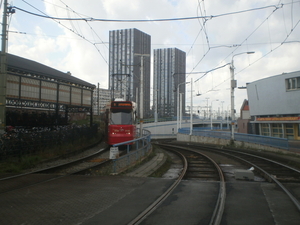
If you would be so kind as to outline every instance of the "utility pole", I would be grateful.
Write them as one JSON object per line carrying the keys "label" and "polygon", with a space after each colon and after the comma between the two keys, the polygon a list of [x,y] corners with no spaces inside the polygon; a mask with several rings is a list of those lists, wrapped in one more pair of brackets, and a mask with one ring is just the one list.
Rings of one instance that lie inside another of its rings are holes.
{"label": "utility pole", "polygon": [[155,99],[155,112],[154,113],[155,123],[159,122],[158,121],[158,108],[157,110],[158,104],[158,89],[154,90],[156,94],[154,99],[154,95],[153,98],[153,102]]}
{"label": "utility pole", "polygon": [[7,18],[10,12],[11,14],[15,13],[15,10],[10,7],[7,7],[7,0],[4,0],[3,6],[3,10],[2,31],[2,41],[1,45],[2,47],[1,51],[0,70],[0,134],[4,133],[5,132],[6,122],[6,91],[7,71],[7,54],[6,56],[7,48]]}
{"label": "utility pole", "polygon": [[143,134],[143,113],[144,109],[143,105],[144,99],[144,86],[143,81],[144,83],[143,79],[144,63],[144,58],[145,57],[141,56],[141,72],[140,77],[141,75],[140,80],[140,135],[142,138]]}
{"label": "utility pole", "polygon": [[[191,82],[184,82],[177,85],[177,132],[178,134],[179,125],[179,121],[181,117],[180,115],[182,114],[182,102],[180,102],[180,99],[179,94],[180,96],[179,89],[180,85],[184,85],[189,83]],[[180,112],[181,109],[181,114]],[[181,129],[181,126],[180,127]]]}
{"label": "utility pole", "polygon": [[143,117],[144,105],[143,107],[144,99],[144,57],[148,57],[151,55],[149,54],[140,54],[136,53],[133,55],[138,56],[142,57],[141,58],[141,62],[140,77],[140,136],[144,135],[143,134]]}
{"label": "utility pole", "polygon": [[190,115],[190,135],[192,135],[193,129],[193,80],[191,77],[191,83],[190,81],[191,85],[191,100]]}
{"label": "utility pole", "polygon": [[99,100],[100,93],[99,95],[100,89],[100,85],[98,81],[97,95],[97,109],[98,119],[99,121],[100,109],[100,98]]}
{"label": "utility pole", "polygon": [[239,53],[232,56],[232,59],[230,65],[231,83],[230,82],[231,98],[231,141],[234,142],[234,130],[236,121],[235,120],[235,112],[234,101],[235,97],[234,94],[234,90],[237,86],[237,80],[234,79],[234,71],[235,69],[234,64],[234,60],[233,60],[235,56],[243,54],[252,54],[256,52],[241,52],[243,53]]}
{"label": "utility pole", "polygon": [[234,89],[235,89],[237,85],[237,81],[234,78],[234,68],[235,70],[233,63],[233,59],[232,62],[230,66],[231,82],[230,86],[231,94],[231,140],[233,143],[234,139],[234,131],[235,121],[235,117],[234,100]]}
{"label": "utility pole", "polygon": [[4,0],[3,10],[2,31],[2,42],[1,47],[2,45],[1,54],[1,62],[0,67],[1,65],[0,74],[0,134],[2,134],[5,132],[6,122],[6,89],[7,69],[7,59],[6,55],[7,39],[7,14],[8,16],[7,7],[7,0]]}

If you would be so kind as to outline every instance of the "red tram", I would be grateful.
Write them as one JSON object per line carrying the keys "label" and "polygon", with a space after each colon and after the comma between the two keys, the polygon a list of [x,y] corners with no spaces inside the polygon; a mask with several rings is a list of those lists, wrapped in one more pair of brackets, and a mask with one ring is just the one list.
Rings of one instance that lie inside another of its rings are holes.
{"label": "red tram", "polygon": [[116,100],[112,101],[106,110],[107,128],[107,144],[111,145],[132,140],[136,138],[136,103],[129,101]]}

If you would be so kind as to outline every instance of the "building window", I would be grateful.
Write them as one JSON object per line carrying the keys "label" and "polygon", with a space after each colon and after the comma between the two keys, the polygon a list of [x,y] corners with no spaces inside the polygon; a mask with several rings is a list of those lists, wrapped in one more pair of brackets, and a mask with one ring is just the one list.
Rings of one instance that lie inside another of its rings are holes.
{"label": "building window", "polygon": [[294,131],[293,124],[285,124],[286,132],[286,138],[290,139],[294,139]]}
{"label": "building window", "polygon": [[283,138],[283,133],[282,124],[272,124],[272,136],[274,137]]}
{"label": "building window", "polygon": [[269,124],[261,124],[261,133],[262,131],[261,135],[266,136],[270,136],[269,128]]}
{"label": "building window", "polygon": [[292,90],[300,90],[300,77],[293,77],[295,78],[290,78],[286,79],[286,87],[287,91]]}

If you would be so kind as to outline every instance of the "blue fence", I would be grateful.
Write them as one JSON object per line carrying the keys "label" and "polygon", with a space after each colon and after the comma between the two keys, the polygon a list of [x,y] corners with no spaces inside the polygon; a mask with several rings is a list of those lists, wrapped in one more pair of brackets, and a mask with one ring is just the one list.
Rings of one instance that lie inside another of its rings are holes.
{"label": "blue fence", "polygon": [[279,148],[289,150],[289,146],[288,139],[284,138],[269,137],[269,136],[256,135],[237,133],[235,133],[235,139],[238,141],[240,141],[254,143],[270,146]]}
{"label": "blue fence", "polygon": [[[289,146],[288,139],[284,138],[280,138],[265,136],[248,134],[236,133],[234,135],[234,139],[237,141],[246,142],[270,146],[282,149],[289,150]],[[231,136],[230,132],[219,131],[207,130],[207,128],[197,128],[192,130],[192,135],[199,136],[210,137],[224,139],[230,140]],[[183,129],[179,129],[179,133],[186,134],[190,134],[190,129],[188,128],[181,128]]]}
{"label": "blue fence", "polygon": [[151,134],[148,130],[144,130],[142,131],[142,135],[137,135],[142,137],[129,141],[120,143],[113,145],[113,147],[117,147],[126,145],[126,144],[133,143],[133,145],[127,145],[127,150],[127,154],[118,158],[112,160],[113,162],[113,173],[117,173],[121,172],[126,168],[127,168],[132,165],[133,165],[139,160],[145,156],[151,149]]}

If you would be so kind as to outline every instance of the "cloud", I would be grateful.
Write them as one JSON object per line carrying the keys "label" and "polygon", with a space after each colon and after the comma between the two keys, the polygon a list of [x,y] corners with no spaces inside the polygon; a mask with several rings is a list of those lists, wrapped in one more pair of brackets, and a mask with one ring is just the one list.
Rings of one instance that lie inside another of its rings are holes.
{"label": "cloud", "polygon": [[[100,83],[103,88],[108,88],[108,50],[109,30],[136,28],[151,35],[152,49],[161,48],[177,47],[187,53],[187,72],[208,71],[231,62],[233,55],[243,52],[256,51],[254,55],[242,55],[234,57],[236,76],[239,85],[244,86],[246,82],[251,82],[265,77],[293,71],[300,70],[297,60],[300,56],[300,26],[299,3],[291,3],[286,0],[281,1],[284,5],[277,8],[271,7],[242,13],[230,14],[235,12],[278,4],[278,0],[256,0],[250,1],[214,0],[208,1],[188,0],[147,0],[143,1],[137,0],[126,1],[122,0],[91,0],[87,1],[57,0],[39,2],[38,7],[49,15],[57,17],[88,17],[108,19],[146,19],[191,17],[199,15],[208,16],[224,15],[219,17],[208,17],[205,19],[165,22],[132,23],[69,21],[63,21],[59,23],[49,19],[41,19],[18,11],[12,16],[10,30],[27,32],[26,35],[11,33],[9,37],[9,52],[49,65],[64,72],[71,71],[72,75],[94,84]],[[224,109],[230,104],[230,78],[229,65],[207,74],[194,85],[194,93],[200,92],[204,94],[194,100],[195,105],[206,105],[206,97],[210,101],[218,98],[219,102],[224,101]],[[237,90],[236,103],[237,112],[243,100],[247,98],[245,90]],[[29,11],[37,11],[20,1],[15,1],[14,4]],[[187,77],[188,82],[192,76],[194,81],[204,74],[194,74]],[[190,88],[188,84],[186,101],[190,103]],[[290,43],[280,44],[284,41],[299,41]],[[218,103],[214,102],[214,106],[218,107]]]}

